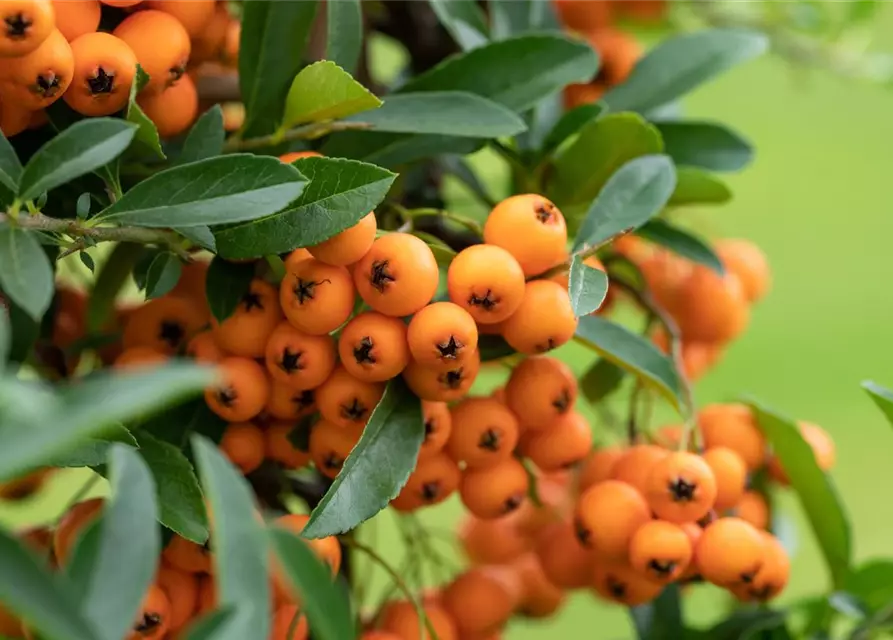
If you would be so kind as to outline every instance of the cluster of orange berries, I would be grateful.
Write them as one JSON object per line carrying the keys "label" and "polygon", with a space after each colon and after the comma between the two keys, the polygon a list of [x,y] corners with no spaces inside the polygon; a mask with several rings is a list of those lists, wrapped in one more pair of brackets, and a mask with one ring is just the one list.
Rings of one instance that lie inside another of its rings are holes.
{"label": "cluster of orange berries", "polygon": [[[234,63],[238,55],[240,23],[229,15],[225,2],[202,0],[3,0],[0,4],[0,125],[5,137],[11,137],[30,127],[35,129],[47,121],[44,109],[61,98],[73,109],[84,116],[107,116],[121,111],[127,106],[138,64],[150,77],[138,96],[137,103],[155,124],[162,137],[174,136],[186,130],[198,115],[199,99],[193,79],[186,71],[205,61]],[[117,23],[111,31],[103,30],[101,23]],[[121,12],[104,21],[109,11]]]}

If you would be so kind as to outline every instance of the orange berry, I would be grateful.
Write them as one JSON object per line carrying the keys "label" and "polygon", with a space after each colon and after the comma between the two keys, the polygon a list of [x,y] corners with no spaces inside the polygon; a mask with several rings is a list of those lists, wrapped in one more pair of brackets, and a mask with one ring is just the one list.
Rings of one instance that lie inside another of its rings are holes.
{"label": "orange berry", "polygon": [[211,553],[208,544],[202,545],[197,544],[175,534],[162,552],[162,559],[173,568],[186,573],[193,574],[211,573],[212,565]]}
{"label": "orange berry", "polygon": [[12,57],[17,58],[26,55],[38,48],[54,29],[55,19],[53,3],[48,0],[4,0],[0,16],[3,26],[0,36],[0,57]]}
{"label": "orange berry", "polygon": [[338,340],[338,349],[340,360],[346,370],[357,379],[369,382],[384,382],[399,375],[408,364],[410,359],[406,336],[407,328],[404,322],[400,319],[374,312],[364,312],[351,319],[343,329]]}
{"label": "orange berry", "polygon": [[[226,4],[222,4],[213,0],[214,7],[208,22],[195,33],[192,21],[164,7],[153,7],[162,10],[166,10],[176,16],[190,33],[192,39],[192,50],[189,62],[196,64],[207,61],[215,62],[221,58],[227,30],[231,18]],[[201,5],[204,0],[195,2],[185,3],[180,0],[152,0],[175,5],[193,4]]]}
{"label": "orange berry", "polygon": [[749,407],[741,404],[712,404],[702,408],[697,417],[699,426],[706,448],[725,447],[735,451],[743,459],[749,470],[753,471],[763,466],[766,460],[766,441]]}
{"label": "orange berry", "polygon": [[470,515],[466,517],[459,529],[457,536],[468,559],[473,565],[505,565],[518,558],[532,548],[534,540],[517,526],[517,511],[504,517],[485,520]]}
{"label": "orange berry", "polygon": [[315,412],[316,410],[314,390],[296,390],[287,385],[279,384],[274,381],[271,386],[270,396],[265,407],[266,412],[275,419],[290,421],[296,421]]}
{"label": "orange berry", "polygon": [[480,353],[476,351],[465,358],[465,360],[446,370],[436,368],[426,367],[415,362],[411,362],[403,372],[403,377],[414,394],[423,400],[449,402],[461,399],[466,395],[474,382],[480,369]]}
{"label": "orange berry", "polygon": [[53,551],[60,567],[65,565],[78,540],[84,529],[100,515],[105,505],[104,500],[97,498],[78,503],[67,512],[56,528],[53,539]]}
{"label": "orange berry", "polygon": [[262,411],[270,396],[270,384],[263,367],[253,360],[237,357],[228,357],[219,362],[222,378],[221,382],[205,391],[205,400],[212,411],[229,422],[245,422],[254,418]]}
{"label": "orange berry", "polygon": [[374,242],[377,229],[377,224],[374,211],[365,216],[355,225],[343,231],[323,242],[306,248],[314,258],[331,265],[344,266],[357,262],[368,252]]}
{"label": "orange berry", "polygon": [[169,627],[172,632],[185,626],[192,618],[198,604],[199,592],[199,581],[194,574],[186,572],[167,566],[160,566],[156,580],[158,585],[164,592],[168,599],[170,606]]}
{"label": "orange berry", "polygon": [[169,360],[170,356],[151,347],[137,346],[123,350],[115,359],[112,366],[117,369],[126,369],[131,370],[146,369],[163,364]]}
{"label": "orange berry", "polygon": [[207,274],[210,267],[210,261],[197,259],[182,265],[180,277],[169,295],[191,299],[195,304],[200,305],[207,318],[211,318],[210,308],[207,301],[206,290]]}
{"label": "orange berry", "polygon": [[601,557],[625,558],[631,538],[640,527],[651,519],[651,512],[645,498],[633,487],[617,480],[607,480],[591,487],[581,494],[575,509],[574,525],[577,537],[585,547],[595,549]]}
{"label": "orange berry", "polygon": [[400,636],[388,631],[376,630],[370,630],[365,632],[360,636],[360,640],[403,640]]}
{"label": "orange berry", "polygon": [[74,73],[72,83],[63,96],[66,103],[77,112],[87,116],[101,116],[110,115],[124,108],[127,103],[136,72],[137,58],[132,49],[120,39],[108,33],[95,32],[82,35],[71,42],[71,48],[74,60]]}
{"label": "orange berry", "polygon": [[407,337],[409,349],[415,362],[423,366],[439,368],[449,368],[477,349],[478,339],[478,331],[477,326],[470,314],[461,307],[451,302],[436,302],[426,306],[413,316],[408,326]]}
{"label": "orange berry", "polygon": [[313,425],[309,441],[310,455],[318,471],[329,478],[333,478],[337,476],[348,456],[361,437],[362,431],[361,427],[352,426],[345,428],[323,419]]}
{"label": "orange berry", "polygon": [[299,159],[313,157],[323,157],[322,154],[315,151],[299,151],[297,152],[289,152],[279,156],[280,161],[289,165]]}
{"label": "orange berry", "polygon": [[40,45],[30,53],[14,60],[2,73],[4,97],[33,112],[47,107],[60,98],[71,83],[74,72],[74,61],[71,48],[68,42],[58,29],[53,29]]}
{"label": "orange berry", "polygon": [[31,121],[32,113],[17,103],[13,97],[3,95],[0,90],[0,131],[2,131],[5,137],[10,138],[20,133],[26,129]]}
{"label": "orange berry", "polygon": [[309,450],[301,450],[291,442],[290,435],[295,427],[291,422],[279,422],[269,425],[265,431],[265,454],[267,458],[278,462],[288,469],[296,470],[307,466],[311,460]]}
{"label": "orange berry", "polygon": [[567,365],[556,358],[545,356],[532,356],[525,359],[515,366],[505,387],[505,402],[515,414],[524,429],[535,430],[545,429],[561,416],[567,414],[573,407],[578,394],[578,386],[573,373]]}
{"label": "orange berry", "polygon": [[229,425],[225,431],[219,444],[220,449],[229,460],[245,474],[248,474],[255,470],[262,464],[265,454],[265,441],[264,432],[254,424],[248,423],[235,423]]}
{"label": "orange berry", "polygon": [[286,605],[278,608],[273,617],[271,633],[268,640],[307,640],[309,633],[309,629],[306,616],[302,614],[298,606],[294,605]]}
{"label": "orange berry", "polygon": [[[829,471],[834,465],[836,456],[834,443],[829,434],[820,427],[811,423],[802,421],[798,423],[801,434],[806,442],[811,448],[817,464],[822,471]],[[789,485],[789,479],[778,458],[773,455],[770,459],[768,467],[770,477],[781,485]]]}
{"label": "orange berry", "polygon": [[0,634],[13,640],[26,637],[24,634],[22,621],[11,612],[0,604]]}
{"label": "orange berry", "polygon": [[587,418],[574,410],[555,419],[553,423],[544,429],[528,432],[524,445],[524,453],[541,471],[550,472],[569,468],[584,460],[592,447],[592,430]]}
{"label": "orange berry", "polygon": [[656,445],[642,444],[633,446],[623,451],[620,457],[613,464],[610,475],[612,479],[627,483],[635,488],[644,495],[647,493],[649,475],[656,464],[668,455],[667,451]]}
{"label": "orange berry", "polygon": [[599,596],[609,601],[615,602],[629,607],[642,605],[656,598],[663,589],[664,585],[659,582],[652,581],[645,575],[635,570],[625,561],[618,561],[596,562],[593,574],[593,587]]}
{"label": "orange berry", "polygon": [[603,97],[608,88],[602,83],[572,83],[565,87],[563,94],[563,102],[566,110],[571,110],[577,107],[597,102]]}
{"label": "orange berry", "polygon": [[462,573],[443,589],[441,598],[443,607],[455,623],[459,636],[464,638],[496,632],[508,621],[519,601],[521,593],[519,581],[506,569],[501,567],[477,567]]}
{"label": "orange berry", "polygon": [[600,57],[601,67],[599,71],[599,77],[609,88],[622,83],[629,77],[642,54],[642,48],[632,36],[625,32],[609,28],[601,28],[587,34],[590,45],[597,51]]}
{"label": "orange berry", "polygon": [[[563,589],[571,590],[584,588],[590,584],[595,561],[595,552],[582,546],[577,537],[571,522],[563,521],[548,525],[540,534],[537,541],[535,551],[544,574],[551,583]],[[501,535],[496,542],[502,540]]]}
{"label": "orange berry", "polygon": [[778,596],[787,584],[790,573],[790,561],[787,552],[779,540],[768,532],[760,531],[764,544],[764,562],[750,583],[746,583],[734,589],[735,596],[744,601],[754,601],[765,602]]}
{"label": "orange berry", "polygon": [[765,542],[759,531],[743,520],[729,517],[717,519],[704,529],[695,549],[695,561],[701,575],[707,580],[719,586],[732,587],[751,583],[764,563],[766,555]]}
{"label": "orange berry", "polygon": [[176,18],[166,12],[149,9],[133,13],[122,21],[112,33],[129,46],[137,58],[138,63],[149,76],[149,81],[142,91],[147,94],[158,93],[179,82],[184,74],[191,51],[191,44],[188,32]]}
{"label": "orange berry", "polygon": [[714,506],[717,494],[717,483],[711,467],[698,455],[686,452],[675,452],[668,455],[654,465],[648,477],[646,495],[653,511],[660,518],[676,523],[699,520],[708,514]]}
{"label": "orange berry", "polygon": [[15,502],[25,500],[33,496],[42,488],[50,474],[50,469],[40,469],[17,478],[8,481],[0,482],[0,501],[6,501]]}
{"label": "orange berry", "polygon": [[487,218],[483,231],[484,241],[488,244],[502,247],[512,254],[521,266],[525,276],[533,276],[543,272],[562,260],[566,251],[567,231],[564,217],[559,209],[549,200],[536,194],[524,194],[509,197],[496,205]]}
{"label": "orange berry", "polygon": [[155,125],[161,138],[169,138],[174,137],[186,131],[196,120],[199,110],[199,98],[197,89],[192,79],[188,76],[184,76],[174,84],[156,93],[144,93],[139,96],[138,103],[146,115]]}
{"label": "orange berry", "polygon": [[717,241],[714,248],[727,270],[736,275],[743,288],[748,301],[752,303],[757,301],[764,297],[771,285],[771,274],[766,256],[757,245],[747,240],[739,239],[723,239]]}
{"label": "orange berry", "polygon": [[406,484],[391,504],[399,511],[412,511],[425,506],[429,506],[441,503],[449,497],[457,490],[460,480],[460,470],[456,463],[442,452],[431,456],[417,464],[416,468],[409,477]]}
{"label": "orange berry", "polygon": [[420,449],[418,458],[420,462],[443,450],[450,436],[452,425],[451,413],[446,403],[440,402],[422,401],[422,407],[425,433],[425,437]]}
{"label": "orange berry", "polygon": [[209,364],[215,364],[227,356],[226,352],[219,346],[210,330],[205,330],[195,335],[188,343],[186,349],[186,355],[200,363]]}
{"label": "orange berry", "polygon": [[328,335],[315,336],[302,333],[287,322],[280,322],[269,336],[265,350],[265,361],[267,370],[275,382],[286,385],[296,390],[312,389],[318,387],[330,376],[336,366],[335,345],[334,340]]}
{"label": "orange berry", "polygon": [[389,233],[374,241],[370,249],[356,265],[353,275],[357,291],[364,301],[373,309],[386,315],[401,317],[416,313],[429,303],[436,293],[439,277],[439,271],[435,257],[426,243],[417,237],[406,233]]}
{"label": "orange berry", "polygon": [[532,618],[546,618],[555,615],[564,603],[566,598],[564,591],[549,580],[534,553],[529,553],[513,563],[512,568],[516,573],[521,586],[521,595],[518,610],[522,615]]}
{"label": "orange berry", "polygon": [[[382,630],[389,634],[393,634],[393,640],[433,640],[424,624],[420,621],[414,605],[406,600],[387,602],[381,613],[379,621]],[[438,640],[458,640],[458,633],[454,622],[441,605],[435,602],[424,602],[423,607],[424,613],[437,635]],[[387,636],[376,640],[391,640]]]}
{"label": "orange berry", "polygon": [[749,306],[743,288],[737,277],[728,272],[723,278],[705,266],[695,266],[680,286],[674,312],[683,340],[713,343],[728,342],[742,333],[749,321]]}
{"label": "orange berry", "polygon": [[486,397],[467,397],[451,408],[451,431],[445,450],[456,462],[464,462],[468,468],[480,468],[493,466],[510,457],[518,442],[519,430],[516,418],[508,408],[496,400]]}
{"label": "orange berry", "polygon": [[526,501],[529,488],[529,478],[523,465],[514,458],[510,457],[491,466],[473,469],[467,469],[463,472],[459,488],[461,501],[469,512],[481,519],[494,519],[515,511]]}
{"label": "orange berry", "polygon": [[114,7],[119,8],[127,8],[132,7],[139,4],[143,2],[143,0],[100,0],[103,4]]}
{"label": "orange berry", "polygon": [[165,637],[169,629],[172,617],[171,610],[171,604],[162,588],[153,584],[149,588],[143,600],[140,611],[136,617],[131,633],[127,636],[126,640],[160,640]]}
{"label": "orange berry", "polygon": [[693,549],[689,535],[678,525],[660,520],[653,520],[642,525],[635,533],[630,541],[629,557],[631,566],[634,570],[656,582],[668,583],[676,580],[683,575],[692,559]]}
{"label": "orange berry", "polygon": [[749,490],[744,492],[735,508],[736,513],[739,518],[749,523],[754,527],[758,529],[765,529],[769,526],[770,516],[769,507],[765,498],[761,493],[753,490]]}
{"label": "orange berry", "polygon": [[502,334],[508,344],[518,351],[527,354],[544,353],[564,344],[572,338],[577,328],[577,320],[574,315],[569,296],[567,291],[554,282],[547,280],[535,280],[527,283],[521,305],[512,316],[505,321],[502,330]]}
{"label": "orange berry", "polygon": [[717,511],[724,511],[731,508],[738,504],[745,491],[747,479],[747,468],[740,456],[732,450],[724,447],[715,447],[707,450],[703,455],[703,459],[711,469],[716,480],[717,492],[714,507]]}
{"label": "orange berry", "polygon": [[191,38],[201,38],[214,16],[216,7],[215,0],[190,0],[186,2],[179,0],[148,0],[147,4],[148,8],[164,12],[173,16],[186,30]]}
{"label": "orange berry", "polygon": [[248,291],[243,296],[234,312],[220,323],[215,317],[212,321],[212,330],[215,341],[225,351],[234,355],[250,358],[259,358],[264,357],[268,341],[282,318],[278,304],[275,287],[260,279],[255,279],[251,283]]}
{"label": "orange berry", "polygon": [[615,463],[623,456],[624,451],[618,447],[614,446],[599,448],[592,451],[585,461],[578,478],[579,488],[581,492],[603,481],[611,478]]}
{"label": "orange berry", "polygon": [[228,26],[225,34],[223,52],[223,60],[225,64],[235,67],[237,67],[240,48],[241,34],[241,22],[237,20],[231,20]]}
{"label": "orange berry", "polygon": [[612,8],[614,4],[603,0],[588,0],[584,2],[577,0],[554,0],[554,6],[562,23],[571,30],[587,33],[593,30],[609,26],[612,20]]}
{"label": "orange berry", "polygon": [[384,392],[384,385],[380,383],[372,383],[359,380],[350,375],[344,367],[339,365],[334,370],[327,380],[316,390],[316,400],[319,411],[323,418],[340,427],[364,427],[381,398]]}
{"label": "orange berry", "polygon": [[164,354],[173,355],[183,348],[194,335],[198,333],[204,324],[204,319],[200,310],[192,301],[177,297],[167,296],[154,299],[133,311],[129,316],[123,331],[122,342],[124,349],[139,346],[149,347]]}
{"label": "orange berry", "polygon": [[215,581],[213,576],[203,576],[199,578],[199,603],[196,612],[196,617],[207,614],[218,608],[218,596]]}
{"label": "orange berry", "polygon": [[448,270],[448,292],[451,301],[465,309],[478,324],[494,324],[506,320],[520,307],[525,294],[524,273],[516,259],[506,250],[492,245],[474,245],[461,251],[453,258]]}
{"label": "orange berry", "polygon": [[313,258],[313,257],[306,248],[297,248],[288,254],[284,261],[284,265],[286,269],[286,272],[292,272],[296,266],[296,265],[305,260]]}
{"label": "orange berry", "polygon": [[292,325],[305,333],[319,335],[330,333],[346,322],[353,311],[355,290],[350,274],[345,267],[329,265],[312,258],[297,262],[288,272],[280,286],[280,303],[285,316]]}

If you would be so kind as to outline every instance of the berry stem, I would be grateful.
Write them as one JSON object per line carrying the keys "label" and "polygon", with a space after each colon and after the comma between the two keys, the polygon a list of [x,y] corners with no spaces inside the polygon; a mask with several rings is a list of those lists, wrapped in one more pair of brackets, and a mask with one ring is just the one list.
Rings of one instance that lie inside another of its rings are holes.
{"label": "berry stem", "polygon": [[584,260],[595,255],[603,247],[612,243],[619,238],[633,231],[632,227],[623,230],[603,241],[595,245],[587,246],[571,254],[567,260],[552,267],[546,271],[530,278],[528,280],[548,279],[560,274],[566,272],[570,269],[573,259],[578,257]]}
{"label": "berry stem", "polygon": [[363,122],[354,122],[336,121],[330,122],[312,123],[281,132],[276,132],[269,135],[254,138],[242,139],[237,136],[231,137],[224,145],[224,152],[250,151],[286,142],[301,140],[313,140],[334,132],[371,129],[373,125]]}
{"label": "berry stem", "polygon": [[415,219],[420,217],[435,216],[449,220],[465,228],[479,236],[482,236],[483,232],[482,228],[479,222],[473,219],[443,209],[431,208],[421,208],[409,209],[393,202],[389,205],[403,218],[404,222],[410,222]]}

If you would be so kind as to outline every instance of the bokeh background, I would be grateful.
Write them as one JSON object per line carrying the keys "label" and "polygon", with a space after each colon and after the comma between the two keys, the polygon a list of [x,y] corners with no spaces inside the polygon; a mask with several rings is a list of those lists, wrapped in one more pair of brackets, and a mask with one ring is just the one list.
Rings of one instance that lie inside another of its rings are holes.
{"label": "bokeh background", "polygon": [[[893,258],[889,249],[893,231],[893,144],[893,89],[845,80],[821,71],[796,70],[770,55],[735,70],[684,100],[685,116],[723,121],[751,140],[757,150],[755,162],[744,172],[726,177],[736,197],[724,207],[685,211],[684,215],[708,236],[739,236],[755,240],[767,253],[775,275],[772,293],[754,310],[749,331],[732,345],[721,364],[696,386],[698,404],[733,399],[746,392],[793,417],[810,420],[829,430],[837,444],[838,463],[832,475],[847,505],[853,527],[856,560],[893,554],[893,504],[886,492],[893,484],[893,433],[858,384],[868,378],[893,387],[893,351],[889,337],[893,322]],[[555,637],[613,639],[633,637],[626,611],[601,604],[586,593],[573,597],[558,618],[542,623],[514,623],[506,636],[511,640],[536,640]],[[828,578],[794,496],[783,496],[780,501],[797,535],[791,583],[782,600],[792,600],[826,587]],[[59,473],[39,496],[19,505],[0,505],[0,523],[7,525],[35,524],[53,520],[87,477],[82,471]],[[396,565],[403,553],[390,512],[379,515],[368,533]],[[708,620],[720,613],[724,602],[700,586],[686,600],[686,613],[696,620]],[[423,518],[436,539],[455,528],[462,515],[457,501],[452,501]],[[882,9],[874,26],[876,48],[893,50],[893,3]],[[483,154],[474,161],[485,173],[495,195],[501,194],[506,177],[492,157]],[[593,357],[572,348],[565,351],[577,370],[583,370]],[[450,190],[454,207],[468,208],[468,198],[457,188]],[[399,54],[385,44],[385,73]],[[480,383],[483,391],[499,382],[492,374]],[[374,591],[384,588],[383,575],[372,576]],[[456,550],[438,540],[439,549],[457,558]],[[653,32],[640,35],[647,41],[658,37]]]}

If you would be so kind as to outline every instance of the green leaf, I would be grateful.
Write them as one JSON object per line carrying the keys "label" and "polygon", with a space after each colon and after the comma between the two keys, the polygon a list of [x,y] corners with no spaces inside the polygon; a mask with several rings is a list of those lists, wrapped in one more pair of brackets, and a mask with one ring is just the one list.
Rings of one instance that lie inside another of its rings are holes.
{"label": "green leaf", "polygon": [[297,2],[283,2],[275,0],[255,0],[243,5],[239,61],[240,93],[246,109],[246,117],[243,134],[245,138],[262,136],[274,132],[282,120],[289,88],[293,80],[303,65],[305,49],[318,7],[317,0]]}
{"label": "green leaf", "polygon": [[136,433],[139,446],[139,452],[154,477],[160,513],[159,520],[163,525],[185,538],[199,544],[206,543],[209,534],[208,521],[202,493],[192,465],[183,453],[180,448],[156,438],[143,430]]}
{"label": "green leaf", "polygon": [[702,240],[689,232],[662,220],[653,219],[637,230],[636,234],[677,254],[691,261],[707,266],[718,274],[723,275],[725,271],[722,262],[712,249]]}
{"label": "green leaf", "polygon": [[[9,362],[19,364],[25,362],[30,355],[33,346],[40,334],[41,322],[33,318],[14,301],[10,298],[7,302],[12,338],[9,358]],[[17,367],[8,367],[12,372]]]}
{"label": "green leaf", "polygon": [[189,442],[193,433],[198,433],[218,444],[228,424],[208,408],[204,398],[198,398],[192,401],[172,407],[164,412],[158,414],[142,425],[141,430],[150,434],[156,438],[173,445],[187,453],[191,453]]}
{"label": "green leaf", "polygon": [[0,131],[0,183],[14,193],[18,193],[18,185],[23,169],[15,150],[4,135]]}
{"label": "green leaf", "polygon": [[329,566],[320,560],[304,540],[293,533],[283,529],[273,528],[269,530],[271,542],[287,580],[300,596],[302,612],[307,615],[308,621],[314,637],[320,640],[342,640],[356,636],[350,604],[337,584],[333,580]]}
{"label": "green leaf", "polygon": [[681,34],[663,41],[639,61],[629,78],[606,94],[604,100],[612,111],[637,111],[641,113],[657,108],[686,94],[696,87],[735,66],[761,55],[768,49],[768,38],[760,32],[734,28],[723,29],[717,28]]}
{"label": "green leaf", "polygon": [[157,254],[149,266],[146,276],[146,298],[151,299],[160,297],[170,292],[179,281],[182,271],[182,264],[178,256],[168,251],[164,251]]}
{"label": "green leaf", "polygon": [[575,251],[588,247],[595,247],[627,229],[637,229],[663,209],[675,188],[676,179],[675,168],[671,160],[664,155],[651,155],[634,159],[625,164],[610,178],[591,205],[582,223],[574,244]]}
{"label": "green leaf", "polygon": [[866,381],[862,383],[862,387],[871,397],[887,418],[889,422],[893,425],[893,392],[886,388],[872,381]]}
{"label": "green leaf", "polygon": [[630,608],[630,612],[639,640],[682,640],[685,636],[686,631],[682,617],[679,587],[676,583],[667,586],[655,600],[645,604]]}
{"label": "green leaf", "polygon": [[458,91],[435,92],[395,94],[387,97],[382,106],[377,110],[352,116],[348,120],[371,124],[373,131],[400,133],[435,134],[486,139],[515,135],[526,130],[526,125],[520,117],[502,105],[471,93]]}
{"label": "green leaf", "polygon": [[97,640],[98,634],[79,610],[75,593],[56,577],[44,563],[38,561],[31,550],[24,547],[22,543],[4,530],[0,529],[0,574],[3,578],[0,582],[0,602],[24,619],[32,629],[47,637],[69,640]]}
{"label": "green leaf", "polygon": [[582,105],[564,113],[558,121],[545,137],[542,147],[542,153],[548,153],[557,148],[569,138],[580,131],[584,126],[597,119],[604,111],[604,105],[598,102],[596,103]]}
{"label": "green leaf", "polygon": [[284,207],[300,195],[306,182],[304,178],[294,166],[280,162],[277,158],[242,154],[232,154],[208,159],[164,170],[139,183],[98,216],[104,221],[151,227],[216,225],[256,219],[270,214]]}
{"label": "green leaf", "polygon": [[325,58],[332,61],[349,73],[354,73],[361,54],[363,43],[363,18],[360,0],[341,0],[326,3],[327,15],[326,25],[327,29],[326,52]]}
{"label": "green leaf", "polygon": [[618,113],[605,116],[591,121],[581,128],[578,138],[563,150],[555,161],[553,177],[549,185],[549,194],[560,206],[588,204],[597,196],[608,181],[621,167],[637,157],[661,153],[663,146],[659,133],[655,127],[636,114],[628,113]]}
{"label": "green leaf", "polygon": [[390,168],[396,168],[407,163],[446,154],[467,155],[483,147],[485,142],[479,139],[459,138],[451,136],[380,133],[367,131],[348,131],[331,136],[323,147],[322,152],[325,156],[350,158]]}
{"label": "green leaf", "polygon": [[701,204],[724,204],[731,200],[732,194],[729,188],[725,183],[715,176],[702,169],[691,167],[678,167],[677,172],[677,184],[669,202],[670,206],[677,206]]}
{"label": "green leaf", "polygon": [[157,127],[136,102],[137,94],[149,82],[149,76],[140,65],[137,65],[136,78],[131,87],[130,97],[125,112],[125,120],[138,126],[132,143],[138,150],[163,161],[166,157],[162,148]]}
{"label": "green leaf", "polygon": [[341,471],[319,504],[313,511],[303,533],[303,537],[316,538],[343,533],[353,529],[386,507],[403,487],[415,465],[419,449],[424,438],[424,430],[420,401],[411,392],[400,377],[390,381],[380,402],[372,414],[359,441],[345,462]]}
{"label": "green leaf", "polygon": [[835,588],[842,588],[849,572],[852,555],[852,546],[849,520],[842,502],[832,481],[818,466],[812,448],[803,437],[797,423],[752,400],[752,406],[758,423],[790,481],[790,485],[797,494],[807,518],[811,525],[828,568]]}
{"label": "green leaf", "polygon": [[443,171],[455,177],[463,183],[465,187],[480,199],[485,204],[494,201],[484,184],[479,178],[468,162],[460,156],[454,155],[445,155],[437,159]]}
{"label": "green leaf", "polygon": [[144,246],[139,244],[122,242],[115,245],[100,269],[93,284],[92,290],[87,303],[87,328],[89,333],[95,333],[103,328],[113,309],[115,300],[136,264],[145,252]]}
{"label": "green leaf", "polygon": [[523,36],[490,44],[465,53],[452,56],[430,70],[410,80],[398,92],[405,93],[428,91],[466,91],[491,99],[519,113],[531,109],[541,98],[560,91],[569,83],[589,81],[598,69],[598,56],[586,43],[559,34]]}
{"label": "green leaf", "polygon": [[238,225],[216,231],[216,239],[219,253],[231,259],[260,257],[265,255],[282,253],[321,242],[354,225],[377,206],[384,198],[396,177],[394,173],[373,165],[343,159],[310,157],[294,163],[310,181],[296,202],[284,211],[250,223]]}
{"label": "green leaf", "polygon": [[203,160],[221,155],[223,151],[225,136],[222,107],[218,104],[207,110],[195,123],[192,127],[184,142],[177,160],[177,164],[186,164]]}
{"label": "green leaf", "polygon": [[599,308],[605,299],[608,288],[608,277],[603,270],[594,268],[584,264],[584,260],[578,254],[573,257],[569,272],[569,294],[574,313],[577,317],[590,314]]}
{"label": "green leaf", "polygon": [[852,570],[845,582],[843,588],[846,592],[856,595],[872,611],[876,611],[893,601],[893,560],[886,559],[868,560]]}
{"label": "green leaf", "polygon": [[382,102],[348,73],[332,61],[320,61],[307,66],[295,77],[288,94],[282,128],[287,129],[301,124],[341,119],[351,115],[379,107]]}
{"label": "green leaf", "polygon": [[223,455],[216,446],[204,437],[196,435],[191,438],[201,480],[215,521],[213,535],[215,573],[219,603],[221,607],[232,606],[236,614],[228,628],[235,638],[267,638],[270,630],[270,585],[267,537],[255,503],[250,485]]}
{"label": "green leaf", "polygon": [[134,448],[138,448],[137,440],[125,427],[118,425],[95,437],[89,438],[80,443],[70,450],[50,460],[47,466],[72,468],[73,467],[98,467],[106,464],[110,449],[116,442]]}
{"label": "green leaf", "polygon": [[101,527],[99,547],[91,571],[87,589],[83,597],[83,608],[97,630],[99,640],[120,640],[132,627],[146,592],[155,575],[161,547],[160,533],[156,525],[158,511],[155,499],[155,486],[148,468],[136,452],[125,445],[116,444],[111,448],[109,460],[110,478],[113,499],[105,507]]}
{"label": "green leaf", "polygon": [[484,362],[501,359],[501,358],[515,354],[517,352],[499,335],[494,335],[480,334],[478,344],[481,361]]}
{"label": "green leaf", "polygon": [[4,371],[6,363],[10,356],[13,333],[10,317],[8,310],[5,307],[0,309],[0,374]]}
{"label": "green leaf", "polygon": [[211,312],[218,321],[222,322],[234,313],[238,305],[249,289],[255,273],[255,266],[250,263],[238,263],[230,262],[216,255],[209,266],[206,278],[206,295]]}
{"label": "green leaf", "polygon": [[18,196],[23,201],[35,199],[41,194],[69,182],[78,177],[98,169],[115,159],[128,147],[136,132],[136,126],[123,120],[114,118],[91,118],[76,123],[58,134],[40,148],[30,159],[24,168],[19,183]]}
{"label": "green leaf", "polygon": [[[723,621],[712,627],[706,634],[707,640],[746,640],[753,637],[756,633],[784,627],[786,618],[785,612],[764,608],[750,608],[735,611]],[[774,636],[769,636],[768,640],[774,640]]]}
{"label": "green leaf", "polygon": [[218,609],[200,616],[188,626],[188,633],[184,640],[241,640],[230,626],[235,614],[233,607],[218,608]]}
{"label": "green leaf", "polygon": [[83,251],[78,252],[78,256],[82,264],[93,274],[95,270],[95,263],[92,257],[87,253]]}
{"label": "green leaf", "polygon": [[599,358],[584,374],[579,383],[584,396],[592,404],[596,404],[618,389],[626,375],[626,371],[605,358]]}
{"label": "green leaf", "polygon": [[53,395],[42,400],[44,419],[38,424],[5,423],[0,431],[0,440],[5,444],[0,449],[0,481],[12,478],[35,467],[41,466],[45,461],[90,437],[102,432],[109,425],[143,416],[167,404],[199,392],[214,381],[214,371],[206,367],[182,363],[171,363],[151,370],[127,373],[118,371],[97,373],[62,388],[58,404],[51,402]]}
{"label": "green leaf", "polygon": [[0,288],[34,320],[40,320],[49,307],[53,297],[54,283],[53,269],[35,234],[16,227],[0,225]]}
{"label": "green leaf", "polygon": [[689,121],[664,121],[654,123],[663,138],[666,153],[679,165],[691,166],[719,172],[741,170],[752,161],[754,151],[749,142],[723,125],[711,122]]}
{"label": "green leaf", "polygon": [[529,32],[545,30],[562,31],[561,27],[550,3],[539,0],[514,0],[510,2],[504,2],[500,0],[490,0],[489,5],[491,17],[493,40],[501,40]]}
{"label": "green leaf", "polygon": [[486,16],[475,0],[428,0],[439,21],[450,34],[456,43],[465,51],[477,48],[487,43],[489,31]]}
{"label": "green leaf", "polygon": [[212,231],[208,226],[203,225],[184,228],[173,227],[174,230],[196,245],[212,252],[216,252],[216,241]]}
{"label": "green leaf", "polygon": [[652,342],[618,324],[597,316],[590,315],[579,318],[576,338],[599,353],[602,357],[638,377],[647,385],[657,390],[678,409],[682,407],[681,384],[677,373],[670,359],[660,352]]}

